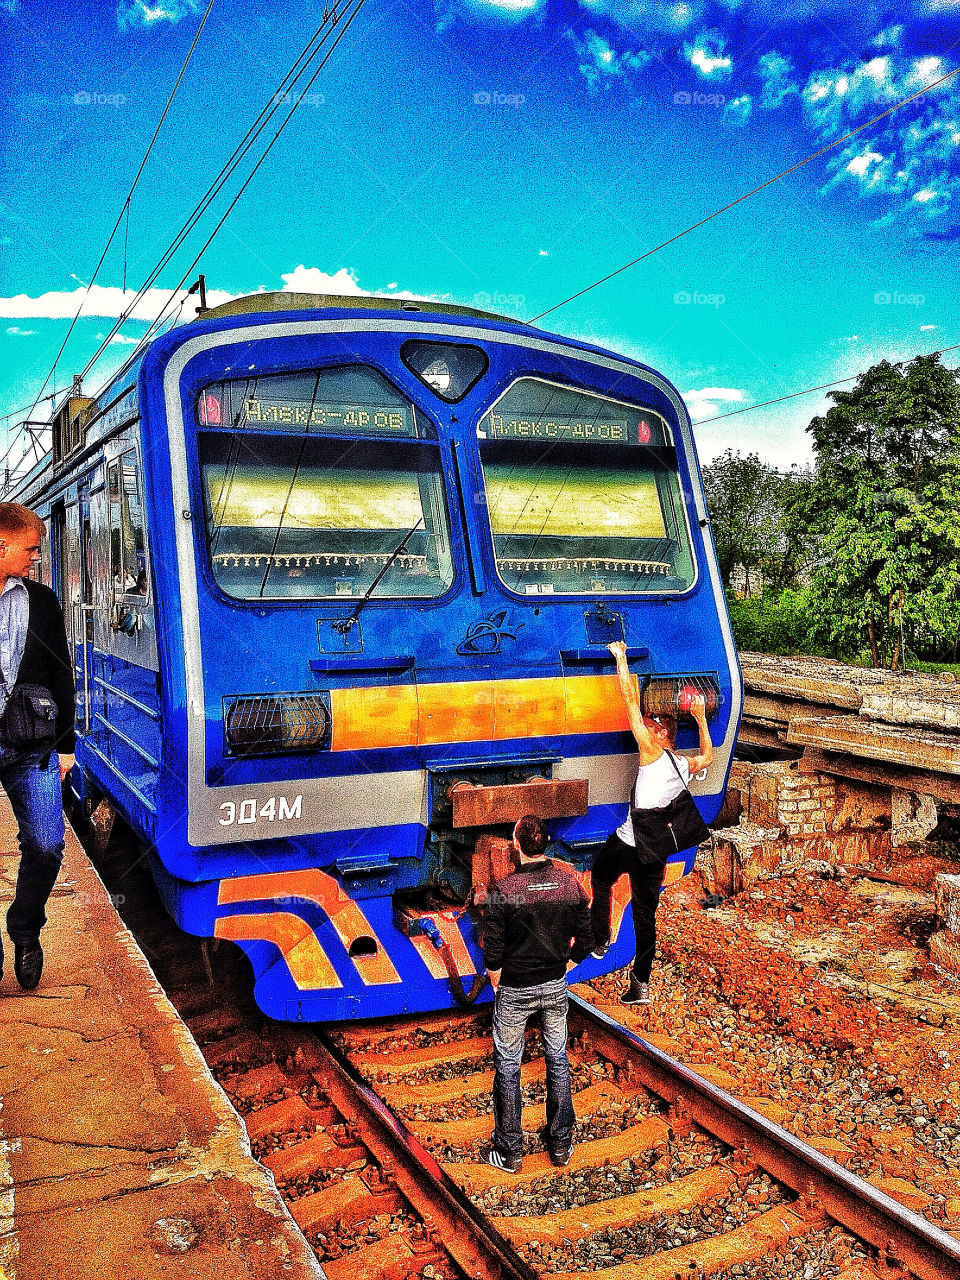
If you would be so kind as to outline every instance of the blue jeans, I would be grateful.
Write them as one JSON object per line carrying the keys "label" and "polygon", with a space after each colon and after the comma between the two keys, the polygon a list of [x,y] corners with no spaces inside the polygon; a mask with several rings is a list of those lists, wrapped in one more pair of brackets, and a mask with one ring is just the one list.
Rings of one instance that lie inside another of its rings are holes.
{"label": "blue jeans", "polygon": [[571,1143],[575,1117],[572,1102],[567,1046],[568,991],[565,977],[526,989],[500,985],[495,996],[493,1018],[494,1076],[494,1145],[504,1154],[522,1156],[520,1071],[525,1029],[530,1018],[539,1013],[541,1039],[546,1066],[546,1134],[548,1145],[555,1150],[563,1149]]}
{"label": "blue jeans", "polygon": [[46,923],[45,907],[57,877],[63,857],[65,831],[60,773],[57,752],[50,752],[46,767],[40,767],[47,753],[21,749],[0,743],[0,783],[9,798],[18,827],[18,841],[21,852],[15,896],[7,914],[7,932],[14,943],[37,942],[41,930]]}

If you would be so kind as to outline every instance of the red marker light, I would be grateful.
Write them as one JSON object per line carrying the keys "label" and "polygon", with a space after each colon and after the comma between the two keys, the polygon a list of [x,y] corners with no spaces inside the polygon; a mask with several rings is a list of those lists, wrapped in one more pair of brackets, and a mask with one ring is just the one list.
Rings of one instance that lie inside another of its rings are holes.
{"label": "red marker light", "polygon": [[705,704],[705,712],[707,716],[711,715],[716,707],[716,696],[713,689],[709,687],[703,690],[689,684],[683,686],[679,691],[677,700],[679,709],[684,714],[690,715],[693,699],[700,695],[704,696]]}
{"label": "red marker light", "polygon": [[648,443],[651,438],[651,430],[649,424],[644,420],[640,420],[638,424],[637,431],[638,442],[644,444]]}
{"label": "red marker light", "polygon": [[203,425],[222,425],[222,409],[220,399],[211,392],[205,392],[201,398],[200,411],[200,420]]}

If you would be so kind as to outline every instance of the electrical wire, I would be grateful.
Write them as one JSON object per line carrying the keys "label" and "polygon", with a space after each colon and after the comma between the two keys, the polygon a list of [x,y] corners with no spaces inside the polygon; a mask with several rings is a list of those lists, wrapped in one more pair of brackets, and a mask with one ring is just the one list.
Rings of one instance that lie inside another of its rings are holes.
{"label": "electrical wire", "polygon": [[[698,427],[713,422],[799,397],[854,381],[864,375],[862,371],[857,374],[825,384],[810,387],[800,391],[748,406],[709,418],[700,420],[693,426]],[[927,358],[960,348],[960,342],[949,346],[901,360],[893,363],[898,364],[908,363],[913,360]]]}
{"label": "electrical wire", "polygon": [[[187,220],[131,303],[106,336],[79,376],[84,378],[118,332],[137,304],[215,196],[234,171],[289,94],[290,90],[305,72],[344,15],[334,7],[325,11],[323,21],[307,42],[300,54],[282,78],[268,103],[261,111]],[[156,319],[121,368],[129,367],[150,335],[156,328],[184,282],[221,227],[290,120],[300,103],[356,17],[365,0],[359,0],[337,37],[302,91],[298,93],[291,109],[197,256],[183,275]],[[16,442],[16,436],[0,463],[9,457]],[[330,28],[322,36],[316,48],[312,47],[328,24]]]}
{"label": "electrical wire", "polygon": [[28,415],[41,403],[46,400],[50,400],[54,399],[62,393],[55,391],[39,398],[33,402],[33,406],[25,405],[15,410],[9,412],[0,416],[0,421],[4,421],[12,417],[16,417],[25,413]]}
{"label": "electrical wire", "polygon": [[715,218],[792,173],[935,88],[945,83],[960,73],[960,67],[925,86],[912,95],[899,101],[883,112],[869,120],[752,189],[632,260],[536,315],[529,323],[534,323],[627,270]]}
{"label": "electrical wire", "polygon": [[[168,263],[226,182],[232,175],[289,94],[291,88],[309,67],[342,17],[334,6],[311,37],[264,107],[214,179],[127,308],[122,312],[117,321],[87,364],[81,377],[87,373]],[[359,5],[310,80],[297,97],[281,128],[268,145],[267,152],[294,114],[302,98],[358,11]],[[311,48],[329,22],[329,27],[315,48]]]}
{"label": "electrical wire", "polygon": [[[129,204],[187,68],[213,6],[214,0],[209,0],[205,13],[188,51],[159,120],[144,154],[116,221],[112,229],[77,310],[64,337],[50,370],[40,387],[40,392],[27,416],[31,416],[42,398],[42,393],[54,372],[83,309],[103,262],[123,219],[127,217],[129,229]],[[126,247],[125,243],[125,267],[126,263]],[[124,285],[126,272],[124,269]]]}

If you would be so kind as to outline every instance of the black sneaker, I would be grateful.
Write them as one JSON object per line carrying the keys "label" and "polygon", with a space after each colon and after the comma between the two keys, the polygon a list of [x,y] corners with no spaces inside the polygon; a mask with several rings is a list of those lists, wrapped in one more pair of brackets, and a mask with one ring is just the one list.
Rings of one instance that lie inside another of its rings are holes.
{"label": "black sneaker", "polygon": [[628,989],[620,997],[620,1002],[626,1005],[642,1004],[647,1005],[651,1001],[648,983],[637,981],[631,977]]}
{"label": "black sneaker", "polygon": [[14,969],[17,980],[22,989],[29,990],[35,989],[39,983],[43,966],[43,953],[41,944],[37,941],[26,943],[15,943]]}
{"label": "black sneaker", "polygon": [[501,1171],[512,1173],[518,1173],[522,1166],[522,1157],[501,1152],[497,1147],[491,1147],[483,1156],[484,1162]]}
{"label": "black sneaker", "polygon": [[611,943],[609,942],[597,944],[591,952],[591,956],[598,959],[603,959],[606,955],[610,948]]}
{"label": "black sneaker", "polygon": [[557,1167],[564,1167],[569,1164],[575,1144],[571,1143],[561,1148],[549,1148],[549,1153],[552,1164]]}

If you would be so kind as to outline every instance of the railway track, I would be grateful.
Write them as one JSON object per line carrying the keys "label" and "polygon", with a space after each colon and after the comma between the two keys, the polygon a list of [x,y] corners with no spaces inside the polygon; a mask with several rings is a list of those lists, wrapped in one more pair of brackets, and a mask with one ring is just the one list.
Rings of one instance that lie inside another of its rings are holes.
{"label": "railway track", "polygon": [[253,1152],[272,1173],[292,1215],[315,1248],[330,1280],[470,1280],[598,1275],[604,1280],[674,1280],[678,1277],[801,1277],[805,1280],[960,1280],[960,1243],[682,1065],[574,994],[571,1000],[571,1069],[578,1122],[574,1154],[567,1168],[554,1168],[537,1134],[545,1119],[543,1061],[535,1051],[523,1065],[525,1152],[520,1174],[502,1173],[479,1160],[492,1132],[492,1051],[487,1010],[315,1028],[270,1022],[254,1007],[247,961],[232,947],[202,948],[138,892],[128,897],[125,914],[162,984],[196,1039],[211,1070],[245,1120]]}
{"label": "railway track", "polygon": [[478,1159],[491,1134],[492,1064],[488,1020],[482,1013],[343,1025],[323,1031],[270,1023],[234,1007],[185,1017],[214,1073],[245,1119],[254,1152],[273,1173],[288,1206],[333,1280],[481,1277],[569,1280],[586,1272],[610,1280],[783,1276],[949,1280],[960,1278],[960,1243],[645,1042],[603,1012],[572,996],[571,1057],[579,1138],[569,1167],[554,1168],[537,1134],[544,1121],[542,1058],[533,1054],[523,1067],[527,1151],[519,1175],[501,1173]]}

